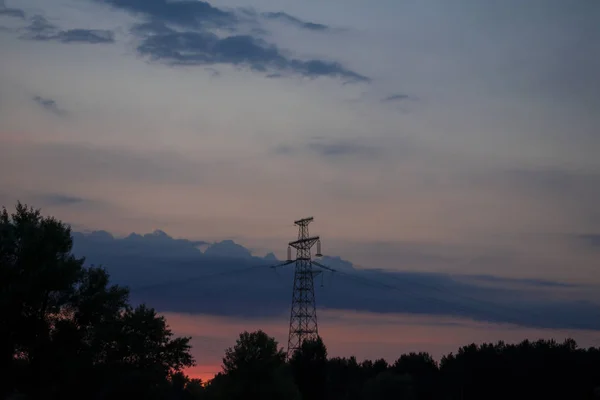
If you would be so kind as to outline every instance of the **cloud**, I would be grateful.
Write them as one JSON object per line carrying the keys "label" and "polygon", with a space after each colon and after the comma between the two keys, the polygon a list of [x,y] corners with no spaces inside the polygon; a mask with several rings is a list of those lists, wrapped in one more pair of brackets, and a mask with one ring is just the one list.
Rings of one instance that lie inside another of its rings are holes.
{"label": "cloud", "polygon": [[38,196],[39,200],[44,204],[49,205],[60,205],[58,206],[67,205],[73,205],[88,202],[88,200],[80,197],[61,194],[49,193],[47,194],[42,194]]}
{"label": "cloud", "polygon": [[324,158],[338,158],[345,157],[374,158],[378,156],[382,153],[382,149],[378,147],[351,140],[331,140],[327,141],[319,140],[315,140],[304,145],[294,145],[296,146],[282,144],[274,148],[274,152],[278,154],[287,155],[304,152],[308,152]]}
{"label": "cloud", "polygon": [[57,28],[55,25],[50,23],[47,19],[40,15],[36,15],[31,18],[31,23],[26,29],[29,33],[34,34],[41,34],[47,32],[55,31]]}
{"label": "cloud", "polygon": [[308,147],[311,151],[316,153],[321,156],[326,157],[352,156],[356,156],[372,158],[376,156],[380,153],[380,149],[366,145],[355,143],[348,141],[342,141],[338,142],[323,143],[321,142],[310,143]]}
{"label": "cloud", "polygon": [[[172,238],[161,231],[152,234],[142,235],[133,234],[120,240],[105,232],[88,234],[74,233],[75,253],[86,258],[88,263],[101,264],[107,268],[116,282],[131,286],[133,300],[147,302],[161,311],[258,318],[280,316],[289,311],[289,299],[293,278],[293,265],[274,270],[269,267],[274,261],[252,256],[234,243],[226,241],[213,246],[219,251],[201,253],[197,244],[206,242]],[[441,274],[357,269],[350,263],[339,258],[324,257],[321,262],[338,270],[335,274],[327,273],[317,276],[315,283],[319,305],[325,309],[354,310],[368,312],[452,316],[497,323],[509,323],[524,326],[546,328],[575,328],[600,330],[600,307],[577,298],[573,291],[578,288],[558,282]],[[232,250],[231,257],[223,257],[228,249]]]}
{"label": "cloud", "polygon": [[412,98],[409,95],[405,94],[393,94],[381,100],[384,102],[393,102],[407,100]]}
{"label": "cloud", "polygon": [[266,12],[261,15],[267,19],[276,20],[280,20],[284,22],[289,23],[295,26],[306,29],[316,31],[324,31],[329,30],[328,26],[321,24],[303,21],[284,12]]}
{"label": "cloud", "polygon": [[25,13],[23,10],[15,8],[10,8],[6,6],[5,1],[6,0],[0,0],[0,16],[5,16],[14,17],[18,18],[25,19]]}
{"label": "cloud", "polygon": [[161,61],[171,65],[204,65],[227,64],[245,67],[263,73],[275,72],[282,73],[286,72],[311,77],[327,76],[343,78],[354,82],[358,81],[365,82],[370,80],[366,77],[346,69],[341,64],[317,59],[304,61],[287,57],[275,45],[270,45],[263,40],[249,35],[233,35],[222,38],[209,31],[178,31],[157,20],[136,25],[132,31],[140,36],[141,42],[137,49],[139,54],[146,56],[155,61]]}
{"label": "cloud", "polygon": [[[235,11],[223,10],[203,1],[189,0],[172,1],[166,0],[149,0],[145,1],[135,0],[94,0],[98,2],[103,3],[157,20],[167,23],[175,24],[179,26],[191,28],[233,28],[244,20],[257,18],[257,13],[250,9],[242,9],[238,12],[243,18],[238,17]],[[265,12],[260,14],[264,18],[272,20],[278,20],[306,29],[316,31],[322,31],[330,29],[325,25],[305,21],[283,12]]]}
{"label": "cloud", "polygon": [[518,279],[488,275],[472,275],[467,278],[476,282],[505,285],[551,288],[555,287],[564,288],[571,288],[580,287],[580,285],[568,283],[552,281],[540,279],[534,279],[522,278]]}
{"label": "cloud", "polygon": [[54,114],[61,116],[65,115],[66,112],[58,106],[55,100],[48,98],[44,98],[40,96],[34,96],[33,101],[46,110]]}
{"label": "cloud", "polygon": [[[199,249],[200,246],[208,245],[208,242],[197,240],[177,239],[173,238],[160,229],[143,235],[133,233],[123,238],[116,238],[108,232],[100,230],[85,233],[79,232],[73,233],[75,244],[75,249],[77,253],[89,255],[95,260],[95,265],[104,264],[101,254],[102,251],[108,251],[108,259],[116,259],[125,260],[136,257],[142,260],[149,257],[162,260],[169,259],[175,261],[181,260],[192,261],[197,257],[202,255]],[[131,269],[125,269],[122,275],[117,271],[113,271],[114,275],[131,278],[130,273],[135,271],[135,267]],[[143,282],[145,277],[140,277]]]}
{"label": "cloud", "polygon": [[232,12],[225,11],[215,7],[206,2],[198,0],[182,0],[178,1],[160,0],[94,0],[97,2],[103,3],[138,14],[141,14],[154,20],[186,27],[201,28],[222,27],[231,26],[236,23],[237,19]]}
{"label": "cloud", "polygon": [[98,44],[115,43],[114,32],[109,30],[89,29],[80,29],[60,30],[42,16],[38,15],[32,18],[32,22],[26,29],[27,33],[21,37],[25,39],[43,41],[55,41],[63,43],[79,43]]}
{"label": "cloud", "polygon": [[[165,0],[95,0],[120,9],[144,16],[146,20],[134,26],[132,31],[141,41],[137,49],[139,54],[147,57],[151,60],[163,62],[173,66],[182,65],[205,65],[228,64],[246,68],[273,77],[286,72],[309,77],[339,77],[351,82],[368,82],[369,78],[346,68],[339,63],[319,59],[303,60],[287,56],[281,49],[254,35],[257,31],[264,32],[262,28],[256,26],[256,13],[246,10],[241,17],[232,11],[227,11],[214,7],[207,2],[185,0],[173,2]],[[326,26],[302,21],[288,14],[280,12],[261,14],[268,19],[281,19],[307,29],[322,30]],[[212,31],[216,28],[228,31],[238,31],[241,25],[248,22],[255,27],[251,33],[237,33],[224,37],[219,36]]]}
{"label": "cloud", "polygon": [[52,38],[63,43],[76,43],[76,42],[93,44],[102,43],[114,43],[114,33],[109,30],[97,30],[75,29],[71,29],[73,30],[61,31]]}
{"label": "cloud", "polygon": [[584,234],[580,235],[577,235],[577,239],[578,239],[588,245],[594,247],[600,248],[600,234]]}

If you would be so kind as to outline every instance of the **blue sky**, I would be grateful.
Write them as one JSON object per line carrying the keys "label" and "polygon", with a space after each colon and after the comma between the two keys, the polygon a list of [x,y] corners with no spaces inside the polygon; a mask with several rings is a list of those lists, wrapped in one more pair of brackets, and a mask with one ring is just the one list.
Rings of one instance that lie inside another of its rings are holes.
{"label": "blue sky", "polygon": [[[162,229],[174,237],[211,242],[232,238],[259,256],[271,251],[284,258],[286,242],[294,236],[292,220],[314,214],[325,252],[351,261],[358,266],[419,273],[544,280],[581,285],[599,285],[600,224],[600,135],[600,49],[600,3],[593,0],[565,1],[380,0],[374,3],[352,0],[305,1],[225,0],[211,2],[151,0],[7,0],[0,3],[0,203],[10,206],[20,199],[68,222],[78,231],[106,230],[117,237]],[[565,297],[597,303],[597,291],[575,287]]]}

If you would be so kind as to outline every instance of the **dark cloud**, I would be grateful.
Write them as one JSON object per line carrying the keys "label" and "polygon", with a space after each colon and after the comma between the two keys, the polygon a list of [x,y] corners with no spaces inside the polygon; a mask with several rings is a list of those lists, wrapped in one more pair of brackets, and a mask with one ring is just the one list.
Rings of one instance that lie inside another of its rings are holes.
{"label": "dark cloud", "polygon": [[5,1],[4,0],[0,0],[0,16],[5,16],[14,17],[18,18],[25,19],[25,13],[23,10],[15,8],[9,8],[5,5]]}
{"label": "dark cloud", "polygon": [[[369,82],[367,77],[347,69],[339,63],[322,60],[302,60],[288,57],[278,48],[251,34],[236,34],[226,37],[217,36],[212,30],[218,28],[233,32],[237,31],[240,24],[247,22],[256,25],[256,14],[251,10],[243,10],[241,18],[232,11],[227,11],[214,7],[207,2],[192,0],[169,1],[165,0],[95,0],[145,17],[145,21],[133,27],[132,32],[138,36],[141,41],[138,47],[138,53],[152,60],[174,65],[205,65],[228,64],[251,69],[271,77],[278,76],[286,72],[311,77],[339,77],[351,82]],[[327,29],[324,25],[305,22],[282,12],[261,14],[267,19],[281,19],[307,29],[316,30]],[[265,32],[259,27],[255,26],[253,32]]]}
{"label": "dark cloud", "polygon": [[76,29],[71,29],[73,30],[61,31],[52,38],[63,43],[75,43],[77,42],[94,44],[101,43],[114,43],[114,33],[109,30],[98,30]]}
{"label": "dark cloud", "polygon": [[43,41],[55,41],[63,43],[78,43],[99,44],[114,43],[115,41],[113,32],[109,30],[80,29],[60,30],[53,24],[52,24],[43,17],[38,15],[33,18],[31,23],[26,29],[26,34],[22,36],[24,39]]}
{"label": "dark cloud", "polygon": [[[174,239],[163,231],[159,230],[143,235],[133,233],[123,238],[116,238],[108,232],[102,230],[85,233],[77,232],[73,233],[75,244],[75,251],[80,254],[84,254],[92,256],[91,262],[98,264],[105,264],[99,252],[108,251],[108,259],[118,259],[123,258],[128,259],[132,256],[142,259],[146,257],[159,258],[160,260],[171,259],[176,261],[181,259],[192,260],[200,254],[199,247],[210,244],[204,241],[195,241],[184,239]],[[135,268],[131,271],[124,270],[122,276],[128,279]],[[114,272],[114,276],[120,276],[119,272]],[[145,279],[140,277],[142,281]]]}
{"label": "dark cloud", "polygon": [[321,24],[303,21],[286,13],[282,12],[267,12],[262,14],[265,18],[273,20],[280,20],[298,27],[315,31],[323,31],[330,30],[328,26]]}
{"label": "dark cloud", "polygon": [[57,115],[62,116],[66,114],[66,112],[58,106],[55,100],[48,98],[44,98],[40,96],[35,96],[34,98],[33,96],[33,101],[42,107],[46,110],[52,113]]}
{"label": "dark cloud", "polygon": [[[203,254],[198,248],[206,242],[172,238],[161,231],[141,236],[134,234],[119,240],[106,232],[88,234],[74,233],[75,253],[86,257],[87,263],[105,266],[116,282],[131,286],[133,301],[145,301],[161,311],[183,312],[252,317],[266,317],[286,314],[289,309],[289,297],[293,280],[293,265],[274,270],[268,267],[274,262],[272,255],[267,258],[255,257],[231,241],[214,244]],[[324,257],[321,263],[339,270],[334,274],[328,273],[317,276],[315,283],[319,307],[387,313],[402,313],[455,316],[484,321],[550,328],[583,328],[600,330],[600,307],[585,301],[567,300],[562,291],[568,289],[558,282],[511,279],[475,276],[456,276],[437,273],[396,272],[355,269],[352,264],[337,257]],[[494,285],[480,284],[481,280],[494,281]]]}
{"label": "dark cloud", "polygon": [[199,28],[222,27],[231,26],[236,23],[237,19],[232,12],[222,10],[213,6],[206,2],[197,0],[181,0],[177,1],[163,0],[96,0],[94,1],[106,4],[138,14],[140,14],[158,21],[189,27]]}
{"label": "dark cloud", "polygon": [[146,56],[152,60],[165,62],[171,65],[202,65],[229,64],[248,68],[252,70],[265,73],[274,72],[282,73],[287,72],[312,77],[326,76],[343,78],[352,81],[369,81],[367,77],[346,69],[338,63],[319,60],[311,60],[305,61],[288,58],[275,45],[270,45],[263,40],[247,35],[234,35],[222,38],[208,31],[190,31],[180,32],[158,21],[143,23],[133,28],[133,32],[138,33],[141,39],[138,51],[141,55]]}

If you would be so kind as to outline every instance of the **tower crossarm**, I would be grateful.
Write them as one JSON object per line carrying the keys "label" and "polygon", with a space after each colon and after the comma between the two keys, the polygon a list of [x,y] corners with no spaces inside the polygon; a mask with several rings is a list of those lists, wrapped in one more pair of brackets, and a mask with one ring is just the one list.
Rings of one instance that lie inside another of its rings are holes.
{"label": "tower crossarm", "polygon": [[288,243],[288,245],[297,249],[309,249],[319,240],[319,236],[312,236],[314,237],[302,238]]}

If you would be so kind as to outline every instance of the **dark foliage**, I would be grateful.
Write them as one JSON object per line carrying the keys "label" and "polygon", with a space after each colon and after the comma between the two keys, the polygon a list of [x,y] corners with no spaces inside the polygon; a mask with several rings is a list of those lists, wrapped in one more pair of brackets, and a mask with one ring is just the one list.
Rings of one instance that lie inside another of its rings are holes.
{"label": "dark foliage", "polygon": [[288,400],[301,399],[285,359],[285,354],[274,339],[261,331],[251,333],[244,332],[240,335],[234,347],[227,349],[223,361],[223,372],[215,377],[206,388],[206,398],[213,399],[233,400],[240,399]]}
{"label": "dark foliage", "polygon": [[109,284],[109,276],[103,268],[84,268],[84,259],[75,258],[71,253],[72,241],[69,227],[53,218],[43,217],[39,211],[18,203],[15,213],[9,214],[5,208],[0,215],[0,330],[0,369],[4,375],[1,380],[0,397],[19,394],[27,398],[37,399],[90,398],[97,399],[114,398],[162,398],[171,390],[174,373],[195,363],[190,352],[189,338],[173,338],[165,320],[143,304],[134,308],[128,304],[128,289]]}
{"label": "dark foliage", "polygon": [[305,341],[299,350],[294,353],[290,361],[291,366],[294,378],[303,399],[309,399],[320,400],[326,398],[327,380],[327,350],[321,338],[311,341]]}

